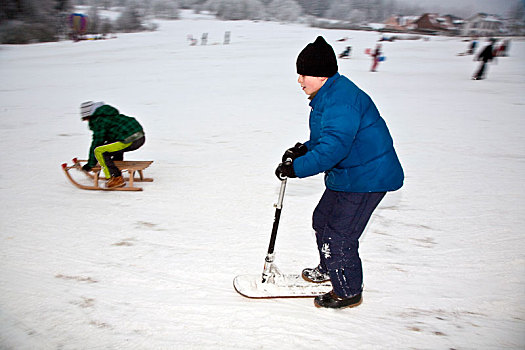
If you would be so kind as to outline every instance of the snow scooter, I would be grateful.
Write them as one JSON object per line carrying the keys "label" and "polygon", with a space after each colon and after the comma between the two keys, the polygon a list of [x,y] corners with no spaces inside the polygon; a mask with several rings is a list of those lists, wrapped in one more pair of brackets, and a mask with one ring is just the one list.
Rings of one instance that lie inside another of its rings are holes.
{"label": "snow scooter", "polygon": [[327,293],[332,289],[331,282],[315,283],[309,282],[303,279],[301,275],[297,274],[282,274],[274,263],[275,257],[274,251],[276,239],[282,208],[287,179],[287,177],[281,178],[281,183],[278,201],[274,206],[276,208],[271,236],[267,254],[265,260],[262,276],[258,274],[239,275],[234,278],[233,283],[234,288],[240,294],[248,298],[262,299],[269,298],[284,298],[313,297]]}

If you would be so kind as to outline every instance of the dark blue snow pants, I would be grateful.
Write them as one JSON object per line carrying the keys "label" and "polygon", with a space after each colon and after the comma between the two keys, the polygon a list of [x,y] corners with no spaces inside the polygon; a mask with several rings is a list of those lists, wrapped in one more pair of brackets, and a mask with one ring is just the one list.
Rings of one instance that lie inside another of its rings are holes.
{"label": "dark blue snow pants", "polygon": [[373,212],[386,193],[382,192],[370,193],[358,193],[338,192],[326,189],[313,214],[313,227],[316,232],[316,236],[320,259],[321,268],[329,272],[331,281],[334,291],[338,296],[346,298],[361,293],[363,282],[362,264],[358,251],[360,238]]}

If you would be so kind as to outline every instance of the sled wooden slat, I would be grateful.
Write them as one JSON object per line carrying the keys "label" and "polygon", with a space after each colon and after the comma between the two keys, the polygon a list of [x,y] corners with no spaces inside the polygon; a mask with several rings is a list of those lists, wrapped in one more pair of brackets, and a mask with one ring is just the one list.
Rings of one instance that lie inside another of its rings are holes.
{"label": "sled wooden slat", "polygon": [[[99,180],[101,169],[100,165],[98,164],[92,168],[90,173],[83,172],[88,178],[92,179],[94,185],[90,186],[81,184],[75,180],[73,178],[69,172],[70,169],[75,168],[78,170],[82,170],[82,163],[88,162],[85,160],[77,160],[76,157],[73,161],[73,166],[68,166],[65,162],[62,166],[67,178],[77,187],[81,189],[88,190],[122,191],[142,191],[142,187],[135,187],[134,182],[152,182],[153,178],[146,178],[143,173],[145,169],[151,165],[154,161],[114,161],[115,166],[117,166],[121,172],[129,172],[129,177],[123,178],[127,182],[127,186],[118,188],[107,188],[99,185]],[[139,177],[134,177],[136,172]]]}

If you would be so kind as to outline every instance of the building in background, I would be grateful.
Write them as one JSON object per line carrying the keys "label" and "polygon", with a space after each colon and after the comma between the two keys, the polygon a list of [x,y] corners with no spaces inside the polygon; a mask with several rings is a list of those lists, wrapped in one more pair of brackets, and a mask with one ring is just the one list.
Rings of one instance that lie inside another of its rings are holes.
{"label": "building in background", "polygon": [[496,36],[502,34],[504,28],[502,19],[495,15],[491,15],[484,13],[479,13],[465,20],[465,24],[461,32],[461,35],[466,36]]}
{"label": "building in background", "polygon": [[386,20],[384,24],[385,24],[385,29],[396,31],[409,31],[415,29],[414,22],[421,17],[419,16],[411,16],[393,15]]}

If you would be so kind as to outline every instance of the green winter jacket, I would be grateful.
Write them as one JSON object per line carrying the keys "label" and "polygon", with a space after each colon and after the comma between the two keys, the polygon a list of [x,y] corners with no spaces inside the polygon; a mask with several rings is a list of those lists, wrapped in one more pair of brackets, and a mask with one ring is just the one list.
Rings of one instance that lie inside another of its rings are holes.
{"label": "green winter jacket", "polygon": [[144,136],[144,132],[142,127],[136,119],[120,114],[117,109],[109,105],[103,105],[95,110],[89,121],[89,127],[93,134],[87,165],[91,167],[95,166],[97,163],[94,153],[95,148],[105,144],[117,142],[130,143]]}

